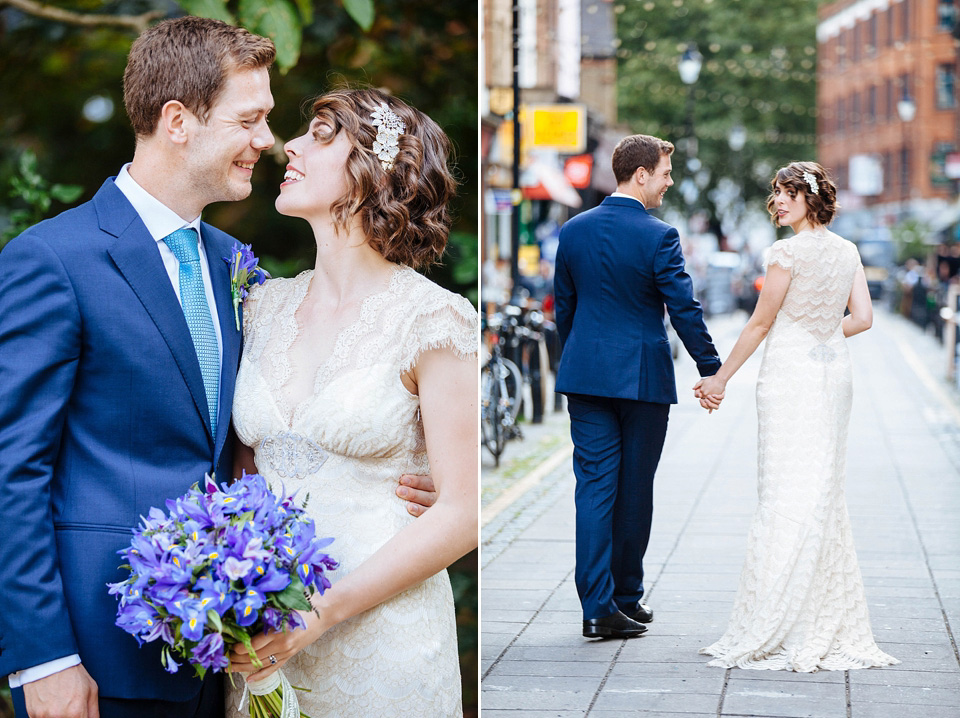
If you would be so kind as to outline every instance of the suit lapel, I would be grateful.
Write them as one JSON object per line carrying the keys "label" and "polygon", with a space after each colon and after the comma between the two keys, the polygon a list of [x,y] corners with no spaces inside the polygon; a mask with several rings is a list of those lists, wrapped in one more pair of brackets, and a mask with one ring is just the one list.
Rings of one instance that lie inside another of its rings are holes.
{"label": "suit lapel", "polygon": [[130,204],[112,184],[99,190],[95,200],[102,229],[118,238],[107,251],[156,326],[171,352],[211,441],[205,390],[197,356],[182,309],[170,282],[155,242]]}
{"label": "suit lapel", "polygon": [[215,443],[215,455],[214,466],[216,466],[229,429],[231,412],[241,343],[241,331],[237,329],[231,292],[229,266],[223,259],[230,251],[230,243],[225,235],[203,222],[202,227],[204,247],[208,263],[217,310],[221,334],[222,348],[221,374],[219,398],[217,437]]}

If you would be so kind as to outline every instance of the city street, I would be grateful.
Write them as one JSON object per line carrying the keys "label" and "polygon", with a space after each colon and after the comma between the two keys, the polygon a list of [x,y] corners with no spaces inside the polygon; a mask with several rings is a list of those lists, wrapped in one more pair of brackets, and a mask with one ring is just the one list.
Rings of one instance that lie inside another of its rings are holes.
{"label": "city street", "polygon": [[[850,340],[854,371],[854,402],[849,445],[847,497],[875,635],[880,647],[903,662],[890,668],[807,674],[708,667],[697,651],[721,635],[734,596],[756,498],[756,417],[754,389],[762,347],[729,384],[722,409],[710,415],[695,402],[690,391],[698,375],[684,351],[676,364],[680,404],[672,408],[667,439],[657,477],[653,532],[645,564],[648,603],[656,614],[647,634],[637,639],[591,641],[581,637],[581,616],[574,582],[574,529],[572,453],[565,412],[549,414],[543,425],[524,427],[526,439],[510,443],[497,469],[485,452],[482,482],[481,706],[483,718],[593,718],[737,716],[791,718],[957,718],[960,714],[960,664],[955,633],[960,629],[960,400],[943,379],[944,350],[932,337],[877,306],[873,329]],[[707,321],[722,356],[727,356],[746,318],[740,313]]]}

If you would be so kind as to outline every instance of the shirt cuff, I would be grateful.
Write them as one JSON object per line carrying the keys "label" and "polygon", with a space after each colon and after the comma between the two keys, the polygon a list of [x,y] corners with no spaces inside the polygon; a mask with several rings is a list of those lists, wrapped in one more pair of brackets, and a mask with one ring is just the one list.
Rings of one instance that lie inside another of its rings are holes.
{"label": "shirt cuff", "polygon": [[36,666],[12,673],[8,677],[9,684],[10,688],[18,688],[27,683],[33,682],[42,679],[71,667],[78,665],[82,662],[78,654],[68,656],[56,659]]}

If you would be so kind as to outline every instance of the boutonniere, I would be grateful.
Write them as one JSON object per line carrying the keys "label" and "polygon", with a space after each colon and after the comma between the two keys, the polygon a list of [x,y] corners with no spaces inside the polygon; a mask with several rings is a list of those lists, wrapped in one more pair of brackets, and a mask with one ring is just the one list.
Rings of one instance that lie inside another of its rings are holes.
{"label": "boutonniere", "polygon": [[249,288],[256,284],[261,284],[270,277],[269,273],[258,265],[259,260],[252,251],[253,246],[235,242],[230,255],[223,258],[230,268],[231,288],[237,330],[241,329],[239,317],[239,307],[243,300],[248,296]]}

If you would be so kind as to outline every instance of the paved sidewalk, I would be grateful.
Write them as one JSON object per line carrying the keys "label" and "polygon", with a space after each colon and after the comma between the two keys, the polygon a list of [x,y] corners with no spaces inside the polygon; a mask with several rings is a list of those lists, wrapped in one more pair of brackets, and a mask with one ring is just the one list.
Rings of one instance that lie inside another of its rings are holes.
{"label": "paved sidewalk", "polygon": [[[899,666],[882,669],[806,674],[712,668],[696,651],[721,635],[734,595],[755,503],[756,418],[754,388],[761,355],[759,351],[730,383],[722,410],[709,416],[686,393],[696,380],[695,366],[683,353],[676,366],[682,403],[672,409],[667,440],[657,477],[653,534],[645,563],[649,601],[657,616],[646,636],[630,640],[587,641],[580,636],[581,613],[573,581],[574,551],[573,475],[570,467],[568,429],[562,416],[548,417],[531,449],[510,445],[499,470],[483,467],[484,509],[482,536],[482,717],[571,718],[734,716],[790,718],[958,718],[960,714],[960,664],[954,632],[960,629],[960,413],[955,392],[941,381],[942,349],[907,322],[878,309],[873,330],[851,340],[855,387],[848,462],[848,502],[876,638],[883,649],[903,661]],[[726,357],[746,317],[740,315],[709,321],[722,355]]]}

